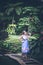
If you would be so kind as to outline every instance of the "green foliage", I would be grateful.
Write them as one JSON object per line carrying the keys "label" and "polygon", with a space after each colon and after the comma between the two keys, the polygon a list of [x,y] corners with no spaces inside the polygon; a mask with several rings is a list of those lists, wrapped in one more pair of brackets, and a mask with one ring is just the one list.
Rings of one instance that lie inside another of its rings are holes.
{"label": "green foliage", "polygon": [[36,13],[40,10],[34,7],[27,7],[29,6],[23,8],[23,14],[27,13],[27,12],[31,14],[38,14]]}
{"label": "green foliage", "polygon": [[[28,31],[33,32],[34,31],[35,32],[39,32],[40,27],[39,29],[40,24],[40,20],[37,15],[39,11],[39,9],[34,7],[30,7],[29,6],[25,7],[22,7],[20,12],[19,9],[21,7],[17,8],[17,12],[18,10],[17,14],[20,14],[18,15],[22,17],[23,18],[19,18],[19,21],[16,29],[17,29],[18,32],[17,33],[20,31],[23,31],[21,30],[25,29],[25,25],[28,26]],[[21,11],[21,14],[18,13],[20,13]],[[27,14],[28,12],[28,16]],[[25,16],[24,17],[24,15],[25,15]],[[20,34],[20,33],[19,32],[19,34]]]}
{"label": "green foliage", "polygon": [[16,34],[15,31],[15,29],[16,25],[14,24],[9,24],[9,27],[8,25],[6,32],[7,30],[8,34]]}
{"label": "green foliage", "polygon": [[16,52],[14,53],[20,52],[21,48],[21,43],[18,39],[18,36],[10,35],[9,36],[5,41],[0,41],[0,45],[2,49],[10,52]]}
{"label": "green foliage", "polygon": [[21,31],[26,28],[24,27],[27,26],[28,26],[29,29],[27,29],[31,32],[39,32],[40,30],[39,25],[40,27],[40,21],[38,17],[37,16],[33,16],[33,18],[32,16],[30,21],[30,17],[24,17],[19,19],[19,21],[17,29],[18,31],[22,30]]}
{"label": "green foliage", "polygon": [[24,23],[26,26],[26,23],[29,24],[28,21],[29,23],[29,17],[22,17],[24,18],[20,18],[19,20],[22,25]]}
{"label": "green foliage", "polygon": [[20,15],[22,11],[22,8],[20,7],[16,7],[15,10],[18,16],[19,15]]}
{"label": "green foliage", "polygon": [[10,15],[10,13],[15,9],[11,7],[12,8],[6,8],[8,9],[4,12],[8,15]]}

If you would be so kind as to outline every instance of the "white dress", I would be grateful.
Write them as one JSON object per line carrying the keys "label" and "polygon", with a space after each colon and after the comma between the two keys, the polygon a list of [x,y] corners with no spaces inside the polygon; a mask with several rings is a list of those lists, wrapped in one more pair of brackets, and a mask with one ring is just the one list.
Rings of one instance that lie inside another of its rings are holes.
{"label": "white dress", "polygon": [[22,53],[28,53],[29,51],[29,43],[28,39],[26,35],[22,35],[23,40],[22,43]]}

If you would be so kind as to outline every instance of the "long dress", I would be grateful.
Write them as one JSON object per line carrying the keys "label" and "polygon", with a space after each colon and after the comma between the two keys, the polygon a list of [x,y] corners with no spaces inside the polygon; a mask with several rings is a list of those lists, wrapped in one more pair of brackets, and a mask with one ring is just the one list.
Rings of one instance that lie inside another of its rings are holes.
{"label": "long dress", "polygon": [[29,53],[29,42],[26,35],[21,36],[23,37],[22,46],[22,53]]}

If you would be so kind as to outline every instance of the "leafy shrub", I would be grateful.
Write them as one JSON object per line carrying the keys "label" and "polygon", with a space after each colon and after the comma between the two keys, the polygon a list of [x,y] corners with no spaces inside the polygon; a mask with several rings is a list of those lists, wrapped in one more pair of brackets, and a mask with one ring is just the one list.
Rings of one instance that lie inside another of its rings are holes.
{"label": "leafy shrub", "polygon": [[6,32],[7,30],[8,34],[16,34],[15,31],[15,26],[17,25],[13,24],[9,24],[9,27],[8,25]]}
{"label": "leafy shrub", "polygon": [[16,38],[19,36],[15,36],[11,35],[12,36],[9,36],[6,40],[0,41],[0,45],[1,49],[11,52],[16,52],[16,53],[21,51],[21,42]]}

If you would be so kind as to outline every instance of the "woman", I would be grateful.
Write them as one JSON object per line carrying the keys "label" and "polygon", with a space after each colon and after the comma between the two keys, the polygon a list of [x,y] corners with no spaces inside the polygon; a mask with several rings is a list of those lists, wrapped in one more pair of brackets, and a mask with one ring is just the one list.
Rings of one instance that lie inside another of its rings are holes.
{"label": "woman", "polygon": [[[21,40],[22,44],[22,57],[28,58],[27,57],[28,53],[30,52],[29,47],[29,41],[28,40],[30,36],[28,35],[26,31],[23,31],[21,36],[18,38]],[[31,35],[31,34],[30,33],[30,35]]]}

